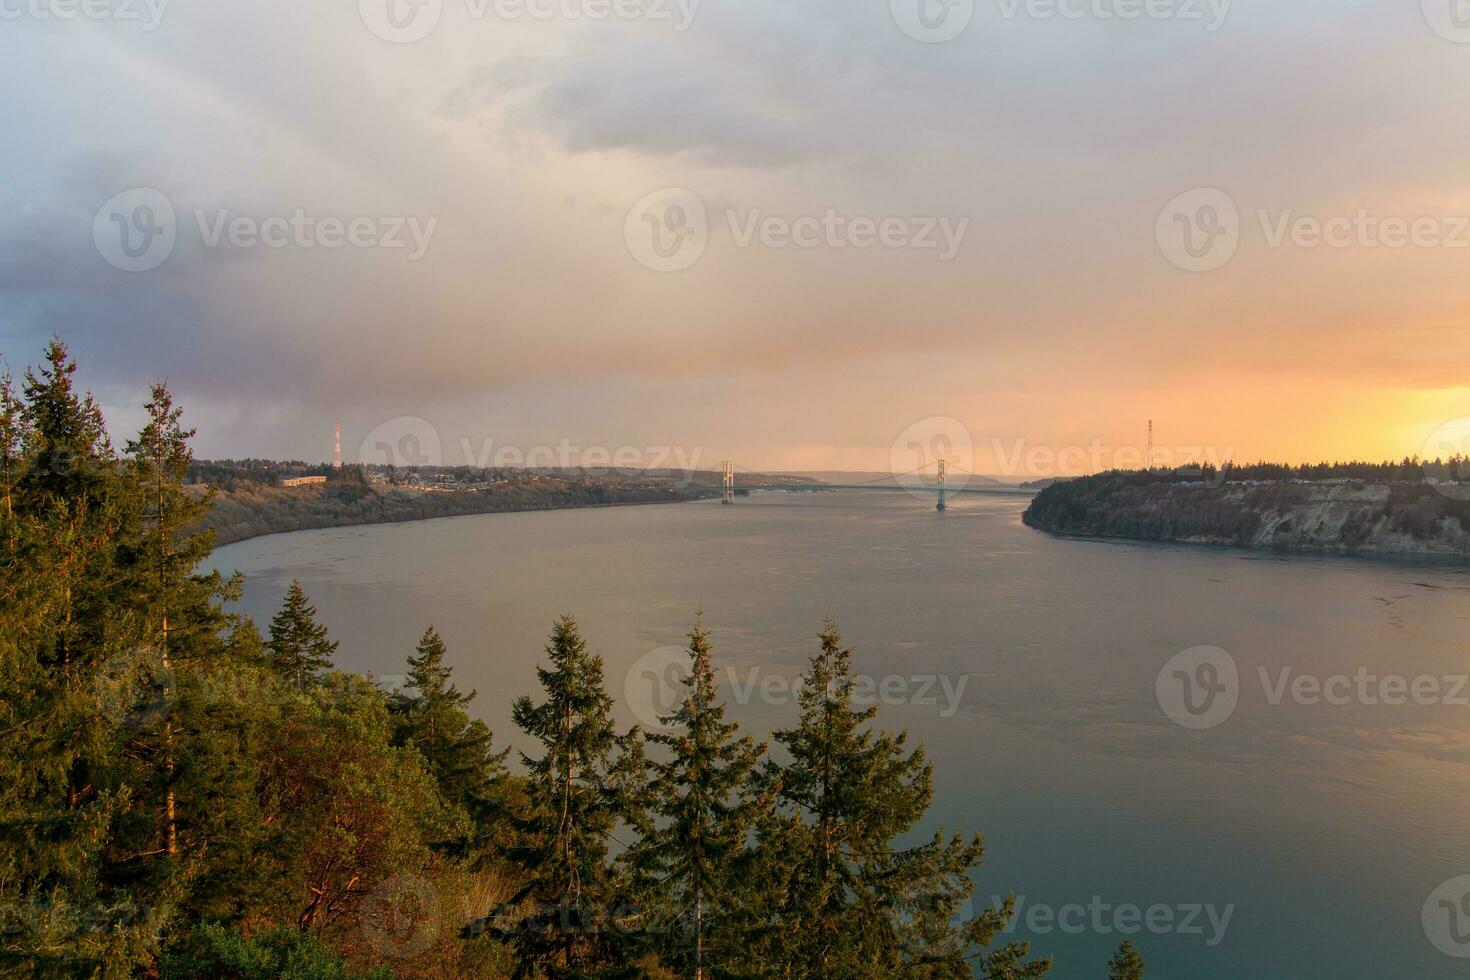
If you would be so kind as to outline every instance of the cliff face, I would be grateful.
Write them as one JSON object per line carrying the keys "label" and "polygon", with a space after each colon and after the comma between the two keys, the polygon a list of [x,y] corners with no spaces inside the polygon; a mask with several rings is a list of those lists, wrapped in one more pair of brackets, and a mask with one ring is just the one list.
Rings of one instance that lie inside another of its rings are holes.
{"label": "cliff face", "polygon": [[1253,485],[1197,486],[1159,481],[1142,474],[1105,474],[1053,486],[1039,494],[1023,518],[1029,526],[1058,533],[1196,543],[1209,543],[1318,553],[1402,558],[1423,557],[1470,559],[1470,500],[1470,486],[1441,488],[1423,484],[1301,484],[1289,482]]}

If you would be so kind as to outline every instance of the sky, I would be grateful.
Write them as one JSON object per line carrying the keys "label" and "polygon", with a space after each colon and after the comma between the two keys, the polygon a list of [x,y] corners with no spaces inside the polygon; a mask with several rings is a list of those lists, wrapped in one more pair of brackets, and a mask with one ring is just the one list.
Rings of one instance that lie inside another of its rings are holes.
{"label": "sky", "polygon": [[135,428],[149,381],[166,379],[196,427],[199,456],[329,459],[336,419],[348,461],[513,462],[538,450],[717,465],[728,457],[745,469],[892,470],[942,454],[971,471],[1024,477],[1088,471],[1140,452],[1152,418],[1157,460],[1391,458],[1461,449],[1470,409],[1470,124],[1470,5],[1460,0],[930,0],[254,0],[0,0],[0,351],[17,374],[59,332],[117,430]]}

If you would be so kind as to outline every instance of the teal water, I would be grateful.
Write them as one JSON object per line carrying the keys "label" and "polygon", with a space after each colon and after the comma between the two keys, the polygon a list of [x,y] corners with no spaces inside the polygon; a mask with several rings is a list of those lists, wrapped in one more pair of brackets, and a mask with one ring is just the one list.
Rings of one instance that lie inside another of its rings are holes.
{"label": "teal water", "polygon": [[[1444,881],[1470,872],[1470,705],[1449,702],[1454,681],[1442,680],[1437,704],[1272,703],[1258,673],[1279,674],[1450,677],[1470,671],[1470,570],[1053,538],[1021,526],[1022,500],[958,497],[946,514],[904,494],[852,493],[824,495],[758,495],[738,501],[472,517],[275,535],[220,548],[213,562],[248,574],[243,608],[265,624],[291,578],[299,578],[337,639],[342,667],[393,676],[430,622],[446,637],[459,685],[480,691],[475,705],[500,739],[518,745],[509,722],[511,699],[535,689],[534,667],[552,619],[571,611],[607,664],[608,680],[626,724],[650,702],[648,672],[702,608],[728,681],[734,719],[761,734],[792,720],[795,710],[783,687],[811,650],[823,615],[833,614],[856,651],[856,669],[890,685],[878,718],[924,742],[936,766],[936,800],[924,828],[982,829],[989,846],[976,897],[1016,892],[1023,913],[1013,935],[1058,958],[1053,977],[1105,977],[1107,958],[1133,927],[1151,978],[1423,978],[1463,976],[1470,963],[1436,949],[1420,920],[1427,898]],[[1218,727],[1193,732],[1171,722],[1159,706],[1155,679],[1171,656],[1199,645],[1227,650],[1240,669],[1239,707]],[[1117,908],[1155,909],[1152,929]],[[1032,917],[1031,907],[1062,914],[1064,925]]]}

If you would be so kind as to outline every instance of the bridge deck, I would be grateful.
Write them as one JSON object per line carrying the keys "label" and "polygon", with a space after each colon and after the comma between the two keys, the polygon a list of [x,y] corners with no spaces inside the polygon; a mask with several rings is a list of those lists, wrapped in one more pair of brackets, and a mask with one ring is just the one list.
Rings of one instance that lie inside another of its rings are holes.
{"label": "bridge deck", "polygon": [[[837,490],[864,490],[894,492],[913,492],[938,493],[939,488],[934,486],[865,484],[846,485],[840,484],[797,484],[789,485],[736,486],[736,490],[753,492],[823,492]],[[945,494],[973,494],[1019,497],[1033,497],[1038,491],[1018,488],[989,486],[973,487],[949,485],[945,487]]]}

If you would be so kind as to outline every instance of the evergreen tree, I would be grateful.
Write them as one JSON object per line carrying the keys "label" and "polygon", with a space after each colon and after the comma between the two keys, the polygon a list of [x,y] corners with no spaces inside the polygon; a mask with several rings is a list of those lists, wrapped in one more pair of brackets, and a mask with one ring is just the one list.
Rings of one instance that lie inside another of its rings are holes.
{"label": "evergreen tree", "polygon": [[[907,749],[907,737],[870,729],[877,707],[854,708],[850,649],[843,648],[837,626],[828,619],[802,681],[799,725],[773,735],[791,757],[786,765],[768,764],[767,777],[778,789],[786,829],[801,821],[808,830],[792,837],[802,850],[782,858],[796,863],[776,913],[779,927],[749,947],[759,973],[775,971],[814,977],[893,976],[970,977],[969,960],[1002,928],[1009,909],[988,909],[967,923],[953,923],[974,887],[968,873],[984,855],[981,837],[944,839],[941,833],[925,844],[896,850],[893,839],[910,831],[927,810],[932,794],[932,771],[921,748]],[[1012,945],[989,954],[990,964],[1016,977],[1040,976],[1050,964],[1024,964],[1025,947]],[[777,840],[777,846],[786,851],[793,841]]]}
{"label": "evergreen tree", "polygon": [[622,737],[614,729],[601,658],[589,652],[572,618],[564,617],[555,624],[545,651],[550,666],[537,668],[546,699],[538,704],[525,695],[515,701],[513,716],[518,727],[542,745],[541,755],[521,754],[527,777],[527,814],[517,823],[524,840],[513,851],[529,882],[498,911],[499,931],[510,938],[520,955],[522,973],[537,969],[564,976],[617,958],[608,925],[615,896],[607,868],[608,841],[644,771],[640,737],[636,729]]}
{"label": "evergreen tree", "polygon": [[1125,939],[1115,954],[1109,962],[1109,980],[1142,980],[1144,973],[1144,963],[1138,950],[1131,939]]}
{"label": "evergreen tree", "polygon": [[510,750],[493,751],[491,732],[480,719],[471,720],[464,708],[477,696],[475,690],[463,695],[451,681],[452,670],[443,663],[447,649],[438,633],[430,626],[419,641],[416,655],[408,658],[408,681],[404,689],[389,700],[395,723],[394,744],[417,748],[447,801],[464,809],[471,823],[471,832],[452,846],[456,856],[481,858],[504,822],[508,779],[503,762]]}
{"label": "evergreen tree", "polygon": [[7,537],[13,534],[12,524],[14,517],[14,492],[25,466],[26,445],[28,437],[24,405],[15,393],[12,375],[7,371],[0,379],[0,517]]}
{"label": "evergreen tree", "polygon": [[224,620],[217,604],[231,594],[219,575],[195,576],[194,571],[212,549],[213,533],[205,530],[186,535],[186,529],[199,523],[208,511],[209,500],[190,496],[182,487],[192,456],[188,443],[195,433],[180,426],[182,411],[174,406],[166,385],[155,384],[146,408],[148,423],[126,447],[132,487],[140,496],[135,528],[119,544],[120,576],[143,641],[132,658],[113,673],[121,695],[139,695],[146,713],[131,717],[129,727],[137,730],[126,754],[144,769],[135,780],[159,793],[161,851],[171,857],[179,854],[176,775],[180,750],[173,715],[180,697],[177,673],[212,655]]}
{"label": "evergreen tree", "polygon": [[339,644],[328,639],[327,628],[316,621],[316,610],[309,602],[299,582],[293,580],[288,589],[282,608],[271,621],[266,649],[268,660],[277,673],[289,680],[301,691],[319,678],[320,672],[332,666],[332,656]]}
{"label": "evergreen tree", "polygon": [[0,958],[31,964],[36,973],[126,971],[146,960],[172,904],[172,894],[140,888],[119,865],[130,854],[108,856],[114,830],[131,806],[132,789],[124,778],[122,740],[101,697],[111,666],[130,662],[140,638],[131,619],[114,601],[118,582],[117,543],[130,529],[138,498],[121,474],[94,401],[73,389],[74,366],[63,343],[54,339],[47,345],[45,366],[26,372],[22,401],[7,393],[1,410],[9,513],[0,552],[4,616],[0,616],[0,690],[24,692],[24,697],[0,697],[0,729],[6,732],[6,752],[0,755],[0,902],[29,910],[30,922],[0,939]]}
{"label": "evergreen tree", "polygon": [[392,972],[384,968],[361,974],[350,971],[335,953],[322,947],[313,934],[291,929],[278,929],[248,937],[238,929],[205,923],[195,927],[186,939],[172,946],[162,959],[159,975],[165,980],[194,980],[201,977],[224,977],[239,980],[391,980]]}
{"label": "evergreen tree", "polygon": [[655,945],[663,962],[702,980],[712,964],[727,959],[742,918],[739,871],[746,840],[764,804],[751,779],[766,748],[746,736],[737,736],[739,725],[725,722],[710,654],[709,632],[697,623],[689,634],[690,675],[683,681],[688,690],[676,713],[659,720],[673,731],[648,735],[648,740],[667,749],[668,759],[652,763],[646,791],[650,811],[643,822],[641,839],[624,858],[633,869],[645,907],[643,912],[656,928]]}

